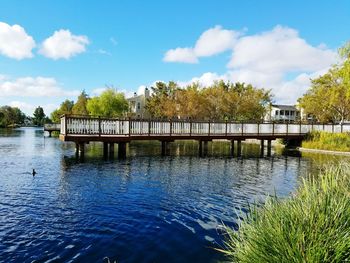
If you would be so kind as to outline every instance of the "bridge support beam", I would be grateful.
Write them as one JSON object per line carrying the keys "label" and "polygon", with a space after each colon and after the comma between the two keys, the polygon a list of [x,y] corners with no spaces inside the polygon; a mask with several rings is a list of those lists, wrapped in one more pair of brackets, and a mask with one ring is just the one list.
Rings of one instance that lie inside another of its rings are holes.
{"label": "bridge support beam", "polygon": [[207,156],[208,154],[208,141],[203,141],[203,156]]}
{"label": "bridge support beam", "polygon": [[271,152],[272,146],[271,140],[267,140],[267,156],[271,156]]}
{"label": "bridge support beam", "polygon": [[233,157],[234,155],[235,150],[234,147],[234,140],[231,140],[231,141],[230,156]]}
{"label": "bridge support beam", "polygon": [[262,140],[264,139],[260,140],[260,156],[263,157],[264,155],[264,140]]}
{"label": "bridge support beam", "polygon": [[103,142],[103,158],[106,159],[108,158],[108,143],[107,142]]}
{"label": "bridge support beam", "polygon": [[86,143],[82,142],[80,143],[79,144],[80,159],[80,160],[84,160],[85,156],[85,144]]}
{"label": "bridge support beam", "polygon": [[118,158],[121,159],[125,159],[126,157],[126,142],[119,142],[118,145]]}
{"label": "bridge support beam", "polygon": [[49,133],[49,137],[52,137],[52,131],[48,131]]}
{"label": "bridge support beam", "polygon": [[202,140],[200,140],[198,141],[199,145],[198,150],[198,154],[201,158],[203,155],[203,144]]}
{"label": "bridge support beam", "polygon": [[161,155],[164,156],[169,155],[170,153],[170,141],[161,141]]}
{"label": "bridge support beam", "polygon": [[237,140],[237,156],[240,157],[241,156],[242,148],[241,142],[243,142],[241,140]]}
{"label": "bridge support beam", "polygon": [[110,143],[109,146],[109,158],[113,159],[114,157],[114,143]]}
{"label": "bridge support beam", "polygon": [[77,160],[79,157],[79,146],[80,146],[78,142],[76,142],[75,145],[75,154]]}

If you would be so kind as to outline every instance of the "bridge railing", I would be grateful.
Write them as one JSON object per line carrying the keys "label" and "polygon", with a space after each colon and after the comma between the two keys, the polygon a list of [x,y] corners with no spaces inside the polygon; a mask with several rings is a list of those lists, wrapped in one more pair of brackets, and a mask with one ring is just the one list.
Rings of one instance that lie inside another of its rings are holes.
{"label": "bridge railing", "polygon": [[154,120],[144,120],[120,119],[80,116],[72,116],[66,115],[61,118],[61,134],[70,135],[110,136],[147,136],[156,135],[179,136],[183,135],[192,136],[207,136],[220,135],[224,136],[241,135],[303,135],[309,132],[314,131],[341,132],[350,132],[350,125],[318,124],[288,123],[254,123],[232,122],[189,121],[177,120],[164,121]]}

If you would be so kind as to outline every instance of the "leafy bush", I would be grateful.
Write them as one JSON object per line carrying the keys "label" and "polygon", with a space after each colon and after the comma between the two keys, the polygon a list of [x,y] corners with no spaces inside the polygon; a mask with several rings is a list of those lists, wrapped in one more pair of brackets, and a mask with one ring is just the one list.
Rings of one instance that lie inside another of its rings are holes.
{"label": "leafy bush", "polygon": [[230,261],[235,262],[350,262],[350,167],[343,164],[338,167],[329,168],[315,176],[311,176],[303,180],[294,196],[281,200],[275,197],[269,197],[263,207],[259,208],[252,206],[246,220],[240,223],[240,227],[238,231],[227,228],[227,237],[224,250],[219,250],[225,253]]}

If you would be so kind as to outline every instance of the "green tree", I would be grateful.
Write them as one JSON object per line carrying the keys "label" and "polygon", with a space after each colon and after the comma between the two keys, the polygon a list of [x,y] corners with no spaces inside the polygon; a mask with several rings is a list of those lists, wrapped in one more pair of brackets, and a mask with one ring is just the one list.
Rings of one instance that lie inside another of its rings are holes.
{"label": "green tree", "polygon": [[2,106],[1,108],[0,106],[0,127],[6,127],[23,124],[26,117],[25,115],[19,108],[15,107],[6,106]]}
{"label": "green tree", "polygon": [[46,116],[42,107],[38,106],[35,110],[33,114],[33,124],[36,125],[42,126],[44,123],[46,119]]}
{"label": "green tree", "polygon": [[78,97],[77,101],[74,105],[72,109],[72,113],[78,115],[88,115],[87,104],[89,98],[88,97],[88,96],[84,89]]}
{"label": "green tree", "polygon": [[52,112],[51,115],[51,120],[55,123],[59,123],[60,121],[61,116],[65,114],[72,114],[72,110],[74,105],[74,101],[71,101],[67,99],[65,101],[61,103],[60,107]]}
{"label": "green tree", "polygon": [[350,119],[350,42],[340,49],[339,54],[344,60],[343,62],[333,66],[327,73],[311,81],[311,87],[298,101],[305,114],[314,116],[318,121],[325,122],[341,122]]}
{"label": "green tree", "polygon": [[117,90],[109,88],[103,92],[100,96],[96,96],[92,98],[87,101],[87,109],[89,114],[98,116],[109,117],[120,117],[126,114],[129,108],[129,106],[124,94],[116,91]]}

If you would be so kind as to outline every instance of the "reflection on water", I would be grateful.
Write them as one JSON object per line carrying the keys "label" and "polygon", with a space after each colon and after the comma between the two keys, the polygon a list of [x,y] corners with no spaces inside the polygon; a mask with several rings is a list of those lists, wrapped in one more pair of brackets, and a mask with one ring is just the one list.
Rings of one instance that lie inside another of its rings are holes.
{"label": "reflection on water", "polygon": [[[263,199],[266,194],[288,195],[296,187],[299,177],[312,170],[317,161],[324,162],[330,158],[318,160],[319,155],[308,154],[302,157],[283,155],[277,151],[269,158],[259,158],[259,145],[243,145],[243,158],[229,158],[229,144],[222,142],[209,143],[209,157],[201,158],[197,157],[197,144],[193,142],[183,142],[173,143],[171,147],[171,156],[164,157],[160,156],[160,144],[156,142],[136,142],[131,144],[128,150],[128,159],[103,161],[101,145],[97,143],[88,145],[85,162],[77,162],[74,157],[74,144],[62,143],[56,138],[44,138],[41,129],[18,129],[12,131],[0,129],[0,262],[44,262],[48,261],[65,262],[102,262],[105,256],[120,262],[215,262],[223,257],[211,248],[222,245],[222,237],[217,227],[223,223],[236,228],[237,217],[236,210],[247,207],[247,203]],[[34,179],[30,172],[33,167],[39,172]]]}

